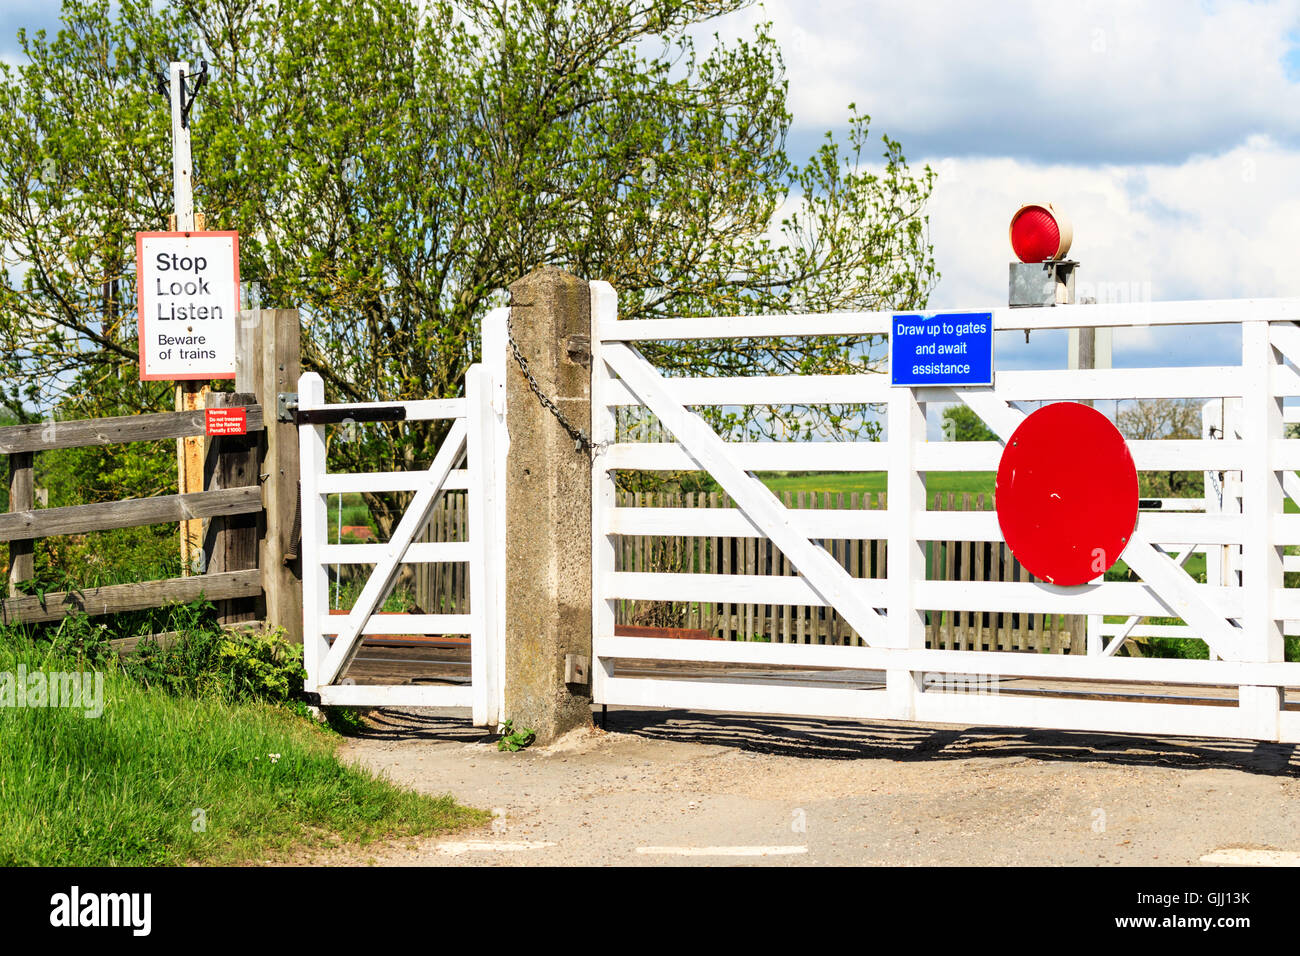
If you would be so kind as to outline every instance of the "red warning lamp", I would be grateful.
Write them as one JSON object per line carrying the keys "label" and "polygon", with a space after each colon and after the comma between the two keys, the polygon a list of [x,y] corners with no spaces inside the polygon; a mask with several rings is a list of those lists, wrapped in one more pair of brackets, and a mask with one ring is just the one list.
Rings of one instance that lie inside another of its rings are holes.
{"label": "red warning lamp", "polygon": [[1009,228],[1010,241],[1015,254],[1020,261],[1026,263],[1036,263],[1063,259],[1069,251],[1072,241],[1072,226],[1068,218],[1050,203],[1022,205],[1013,216]]}

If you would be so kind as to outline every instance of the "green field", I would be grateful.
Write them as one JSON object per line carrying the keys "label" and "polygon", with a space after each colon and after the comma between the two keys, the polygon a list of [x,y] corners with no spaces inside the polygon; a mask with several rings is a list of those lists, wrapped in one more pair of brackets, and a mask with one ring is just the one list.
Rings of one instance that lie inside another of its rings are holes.
{"label": "green field", "polygon": [[[773,491],[779,494],[786,492],[842,493],[847,494],[854,492],[876,494],[886,492],[887,476],[885,472],[835,473],[760,473],[759,477]],[[995,472],[932,472],[927,475],[927,490],[929,498],[938,493],[986,495],[986,506],[990,506],[995,482]]]}

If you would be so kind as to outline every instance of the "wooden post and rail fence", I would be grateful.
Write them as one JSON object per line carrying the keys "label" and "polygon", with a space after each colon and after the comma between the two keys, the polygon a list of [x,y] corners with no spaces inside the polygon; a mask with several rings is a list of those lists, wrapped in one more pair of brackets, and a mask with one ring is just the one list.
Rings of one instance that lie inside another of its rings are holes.
{"label": "wooden post and rail fence", "polygon": [[[0,516],[0,540],[9,543],[8,591],[0,605],[0,623],[38,623],[58,620],[74,612],[96,615],[142,610],[203,597],[216,603],[223,623],[262,620],[283,630],[289,639],[300,643],[302,624],[300,574],[296,525],[299,473],[296,425],[276,420],[276,394],[294,390],[300,371],[299,317],[297,310],[258,310],[241,313],[235,392],[209,392],[208,407],[245,407],[246,435],[208,438],[204,444],[204,491],[52,508],[36,508],[34,475],[37,454],[51,450],[158,440],[202,438],[206,433],[204,409],[71,421],[49,421],[0,428],[0,450],[9,464],[9,511]],[[35,595],[22,594],[19,585],[33,577],[36,540],[128,527],[200,520],[204,526],[201,574]]]}

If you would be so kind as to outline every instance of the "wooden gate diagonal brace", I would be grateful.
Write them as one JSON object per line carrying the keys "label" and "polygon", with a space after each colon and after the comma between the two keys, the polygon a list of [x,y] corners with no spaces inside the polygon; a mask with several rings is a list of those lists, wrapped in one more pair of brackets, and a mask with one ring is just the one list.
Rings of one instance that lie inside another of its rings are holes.
{"label": "wooden gate diagonal brace", "polygon": [[1122,556],[1126,563],[1139,574],[1143,581],[1150,584],[1157,597],[1177,616],[1193,627],[1216,655],[1225,660],[1239,659],[1239,641],[1240,629],[1232,625],[1217,611],[1209,606],[1197,592],[1197,583],[1183,568],[1148,539],[1139,527],[1134,533]]}
{"label": "wooden gate diagonal brace", "polygon": [[468,431],[466,418],[457,418],[427,472],[427,482],[415,495],[389,541],[387,555],[376,565],[323,662],[319,682],[323,684],[334,684],[347,667],[359,647],[361,631],[386,594],[401,562],[414,538],[427,521],[429,513],[438,499],[448,475],[465,451]]}
{"label": "wooden gate diagonal brace", "polygon": [[608,365],[671,432],[686,452],[723,487],[746,517],[783,552],[828,606],[835,607],[868,645],[880,645],[887,639],[884,617],[861,596],[851,575],[824,549],[793,528],[786,508],[761,481],[735,464],[727,453],[726,443],[699,416],[672,399],[658,371],[638,353],[623,343],[606,343],[600,353]]}

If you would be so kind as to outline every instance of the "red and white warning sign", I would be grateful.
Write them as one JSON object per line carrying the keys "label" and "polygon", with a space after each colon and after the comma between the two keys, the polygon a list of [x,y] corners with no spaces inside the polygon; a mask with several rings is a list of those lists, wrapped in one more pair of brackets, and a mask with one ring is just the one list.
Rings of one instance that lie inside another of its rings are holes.
{"label": "red and white warning sign", "polygon": [[137,232],[137,283],[140,371],[140,380],[201,380],[234,378],[239,296],[238,236],[237,232]]}
{"label": "red and white warning sign", "polygon": [[226,436],[247,434],[247,423],[246,408],[209,408],[205,410],[205,435],[210,436]]}

